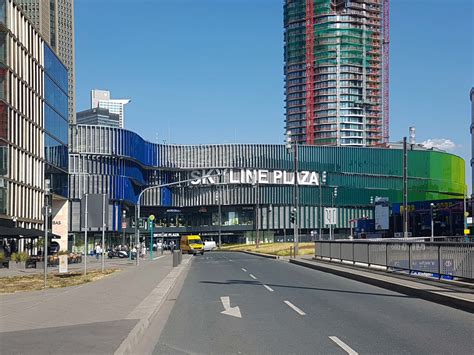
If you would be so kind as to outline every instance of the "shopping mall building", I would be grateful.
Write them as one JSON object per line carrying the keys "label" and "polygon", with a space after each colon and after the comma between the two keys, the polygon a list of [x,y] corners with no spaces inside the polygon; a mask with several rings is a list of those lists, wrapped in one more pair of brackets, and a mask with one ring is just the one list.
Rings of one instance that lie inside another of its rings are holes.
{"label": "shopping mall building", "polygon": [[[150,190],[144,193],[141,202],[141,217],[155,216],[155,234],[167,236],[195,233],[215,238],[220,230],[224,241],[235,242],[254,239],[258,228],[261,237],[270,240],[281,240],[293,235],[293,226],[290,220],[294,194],[293,154],[283,145],[256,144],[176,145],[155,144],[145,141],[139,135],[124,129],[102,126],[76,125],[71,138],[72,146],[69,162],[70,171],[71,235],[80,236],[81,200],[85,194],[107,194],[109,198],[108,218],[108,238],[120,238],[133,232],[135,207],[139,193],[147,187],[189,180],[180,184]],[[297,216],[301,235],[313,235],[321,228],[323,233],[327,233],[321,208],[335,206],[337,210],[336,234],[347,234],[353,220],[374,215],[371,201],[375,196],[387,198],[391,204],[401,203],[403,198],[403,151],[401,143],[384,148],[299,146],[298,171],[299,199]],[[465,163],[460,157],[440,151],[425,149],[417,145],[408,145],[408,180],[409,202],[461,200],[465,189]],[[321,179],[323,170],[327,176],[325,184]],[[333,196],[337,186],[337,197]],[[146,224],[141,223],[145,232]]]}

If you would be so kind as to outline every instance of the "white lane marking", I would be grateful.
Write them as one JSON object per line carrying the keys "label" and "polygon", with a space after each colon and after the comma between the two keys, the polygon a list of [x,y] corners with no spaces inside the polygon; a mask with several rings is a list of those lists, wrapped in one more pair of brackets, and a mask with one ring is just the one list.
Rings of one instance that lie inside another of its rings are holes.
{"label": "white lane marking", "polygon": [[163,255],[159,256],[152,259],[155,260],[165,257],[167,255]]}
{"label": "white lane marking", "polygon": [[296,312],[301,315],[305,315],[307,314],[300,309],[294,305],[290,302],[286,300],[283,302],[286,304]]}
{"label": "white lane marking", "polygon": [[246,272],[248,271],[244,268],[241,268],[242,271]]}
{"label": "white lane marking", "polygon": [[270,287],[264,284],[263,285],[268,291],[273,292],[275,291]]}
{"label": "white lane marking", "polygon": [[256,280],[257,279],[254,275],[250,274],[249,275],[250,277]]}
{"label": "white lane marking", "polygon": [[225,310],[219,313],[239,318],[243,318],[242,317],[240,310],[238,306],[232,307],[230,305],[230,297],[228,296],[222,296],[224,297],[220,297],[222,303]]}
{"label": "white lane marking", "polygon": [[329,336],[329,338],[350,355],[358,355],[358,353],[338,338],[339,337],[333,336]]}

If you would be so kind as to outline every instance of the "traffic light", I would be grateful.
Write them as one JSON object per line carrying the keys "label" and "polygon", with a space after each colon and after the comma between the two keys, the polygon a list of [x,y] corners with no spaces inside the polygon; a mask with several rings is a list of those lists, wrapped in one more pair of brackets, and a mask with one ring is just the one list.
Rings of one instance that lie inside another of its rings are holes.
{"label": "traffic light", "polygon": [[431,203],[430,205],[431,209],[432,219],[436,219],[438,217],[438,213],[439,211],[437,207],[434,203]]}
{"label": "traffic light", "polygon": [[293,225],[295,223],[296,219],[296,213],[293,209],[290,213],[290,221]]}

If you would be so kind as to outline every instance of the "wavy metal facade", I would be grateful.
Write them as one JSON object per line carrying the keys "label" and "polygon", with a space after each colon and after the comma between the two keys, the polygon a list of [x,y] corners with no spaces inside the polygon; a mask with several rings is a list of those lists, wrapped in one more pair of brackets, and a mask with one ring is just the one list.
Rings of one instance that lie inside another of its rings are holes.
{"label": "wavy metal facade", "polygon": [[[107,193],[112,201],[109,217],[116,231],[120,229],[121,209],[124,205],[132,206],[136,203],[139,192],[145,187],[190,179],[192,172],[197,170],[212,174],[233,169],[256,169],[292,171],[292,156],[283,145],[255,144],[189,145],[164,145],[147,142],[135,133],[123,129],[101,126],[77,125],[72,138],[73,151],[70,155],[70,197],[76,208],[83,193]],[[322,186],[300,186],[300,224],[302,229],[318,228],[321,221],[319,205],[321,190],[323,207],[331,206],[333,188],[338,186],[338,197],[334,202],[339,214],[339,227],[348,228],[350,219],[372,215],[371,196],[386,196],[393,202],[402,202],[403,153],[401,149],[344,147],[300,146],[299,165],[301,170],[317,172],[327,171],[327,183]],[[441,200],[461,198],[464,187],[464,160],[451,154],[414,147],[409,152],[409,179],[410,201]],[[215,185],[180,186],[157,189],[144,194],[142,204],[150,208],[162,206],[180,208],[217,206],[216,193],[220,194],[221,204],[227,206],[254,206],[257,202],[257,192],[254,185],[224,182],[218,189]],[[292,204],[293,185],[260,184],[258,194],[261,215],[259,219],[262,229],[290,229],[289,214]]]}

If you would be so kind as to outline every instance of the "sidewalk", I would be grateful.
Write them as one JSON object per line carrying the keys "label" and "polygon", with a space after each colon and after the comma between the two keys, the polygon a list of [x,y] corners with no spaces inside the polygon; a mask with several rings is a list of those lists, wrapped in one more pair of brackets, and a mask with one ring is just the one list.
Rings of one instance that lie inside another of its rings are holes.
{"label": "sidewalk", "polygon": [[[41,268],[13,269],[4,268],[0,268],[0,277],[18,276],[36,274],[40,273],[43,274],[45,269]],[[110,259],[106,258],[105,263],[105,268],[123,268],[129,266],[133,266],[136,264],[135,260],[114,258]],[[87,269],[90,270],[101,269],[101,259],[97,260],[94,256],[88,256],[87,261]],[[80,263],[76,263],[68,264],[68,271],[78,271],[84,269],[84,262]],[[48,272],[58,272],[59,266],[48,266]],[[143,260],[148,261],[148,256],[145,258],[140,260],[141,263]]]}
{"label": "sidewalk", "polygon": [[[68,354],[83,353],[93,354],[113,353],[134,327],[140,319],[131,317],[142,302],[172,271],[172,254],[166,254],[153,261],[141,260],[139,268],[128,263],[122,271],[95,282],[72,287],[4,295],[0,295],[0,341],[2,354],[18,353],[55,354]],[[183,263],[188,257],[183,255]],[[113,260],[107,264],[112,265]]]}
{"label": "sidewalk", "polygon": [[449,283],[426,279],[417,279],[413,277],[381,271],[364,269],[360,267],[333,262],[319,260],[309,257],[299,257],[296,259],[289,259],[290,263],[310,268],[348,278],[417,297],[473,313],[474,311],[474,293],[472,287],[455,282]]}

